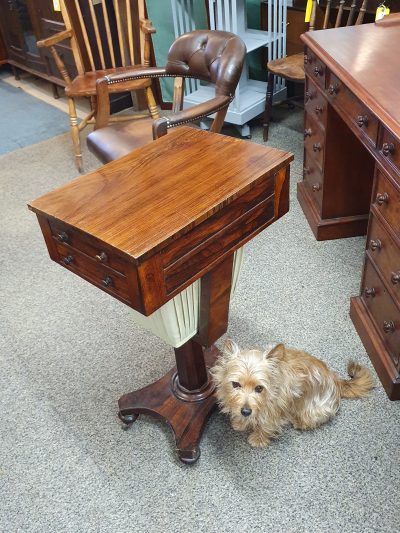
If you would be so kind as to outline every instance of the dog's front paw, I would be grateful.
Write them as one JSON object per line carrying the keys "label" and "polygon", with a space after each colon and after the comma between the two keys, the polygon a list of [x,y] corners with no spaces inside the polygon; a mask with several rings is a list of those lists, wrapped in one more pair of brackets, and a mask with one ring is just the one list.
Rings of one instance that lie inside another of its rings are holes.
{"label": "dog's front paw", "polygon": [[269,436],[260,431],[254,431],[249,435],[248,440],[249,444],[254,447],[267,447],[270,442]]}

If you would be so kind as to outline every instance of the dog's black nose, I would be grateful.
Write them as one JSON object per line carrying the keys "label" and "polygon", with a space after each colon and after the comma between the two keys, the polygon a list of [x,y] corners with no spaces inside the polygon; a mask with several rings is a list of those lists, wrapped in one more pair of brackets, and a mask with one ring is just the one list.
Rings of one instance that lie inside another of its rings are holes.
{"label": "dog's black nose", "polygon": [[241,410],[241,414],[246,417],[250,416],[252,412],[253,411],[249,408],[242,408]]}

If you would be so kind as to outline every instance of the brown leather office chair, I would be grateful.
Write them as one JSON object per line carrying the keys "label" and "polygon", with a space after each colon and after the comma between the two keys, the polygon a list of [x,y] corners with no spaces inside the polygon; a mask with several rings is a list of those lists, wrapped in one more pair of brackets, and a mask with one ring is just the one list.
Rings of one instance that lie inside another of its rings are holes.
{"label": "brown leather office chair", "polygon": [[[268,141],[269,127],[271,118],[274,84],[275,76],[294,82],[305,82],[304,59],[304,54],[300,53],[271,61],[267,63],[268,77],[266,102],[263,120],[263,140]],[[321,29],[325,29],[332,27],[330,22],[331,16],[331,11],[336,10],[336,14],[334,27],[338,27],[342,25],[342,19],[345,9],[349,11],[345,26],[362,24],[366,10],[367,0],[363,0],[358,12],[357,18],[354,17],[358,8],[356,2],[352,0],[349,7],[345,6],[347,0],[327,0],[324,14],[319,10],[317,0],[312,0],[312,7],[310,20],[309,31],[316,29],[316,23],[323,15],[323,23]]]}
{"label": "brown leather office chair", "polygon": [[[228,32],[208,30],[195,30],[176,38],[169,51],[165,68],[151,67],[105,77],[97,82],[97,91],[98,107],[95,130],[87,137],[88,148],[104,163],[120,158],[136,148],[166,134],[169,128],[189,123],[215,113],[215,117],[210,130],[217,133],[221,130],[228,107],[233,98],[241,74],[246,52],[246,48],[242,40],[234,34]],[[129,83],[135,83],[139,79],[157,78],[175,77],[172,115],[154,120],[150,118],[140,119],[132,123],[109,123],[110,112],[109,97],[110,85],[115,93],[115,84],[120,84],[121,91],[129,90]],[[182,110],[183,96],[183,82],[184,78],[193,78],[215,84],[215,93],[212,98],[188,109]]]}

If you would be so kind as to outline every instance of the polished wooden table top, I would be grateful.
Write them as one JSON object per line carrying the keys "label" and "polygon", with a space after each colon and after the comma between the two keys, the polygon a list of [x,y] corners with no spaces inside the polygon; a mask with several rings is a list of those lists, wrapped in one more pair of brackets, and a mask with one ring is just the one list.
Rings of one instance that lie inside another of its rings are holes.
{"label": "polished wooden table top", "polygon": [[134,262],[187,232],[249,190],[257,186],[260,180],[286,166],[293,159],[292,155],[282,151],[237,139],[186,127],[182,127],[136,151],[95,171],[80,177],[30,203],[29,207],[37,213],[57,219],[99,239],[105,243],[127,255]]}
{"label": "polished wooden table top", "polygon": [[393,23],[370,24],[308,32],[302,36],[303,42],[313,50],[326,64],[367,107],[398,137],[400,137],[400,56],[397,48],[400,42],[400,17]]}

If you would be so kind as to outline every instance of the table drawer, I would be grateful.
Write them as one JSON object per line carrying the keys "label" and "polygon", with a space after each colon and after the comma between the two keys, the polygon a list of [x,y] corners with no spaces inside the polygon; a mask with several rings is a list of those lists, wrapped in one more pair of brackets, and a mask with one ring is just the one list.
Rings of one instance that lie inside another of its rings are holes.
{"label": "table drawer", "polygon": [[367,253],[373,260],[379,269],[382,276],[388,285],[392,287],[397,300],[400,305],[400,251],[398,245],[390,236],[383,227],[377,218],[371,214],[367,243]]}
{"label": "table drawer", "polygon": [[383,159],[391,164],[398,172],[400,169],[400,142],[388,131],[385,128],[379,142],[379,150],[381,155]]}
{"label": "table drawer", "polygon": [[308,49],[307,48],[305,56],[305,63],[304,65],[306,74],[310,76],[320,87],[324,89],[325,87],[326,66],[313,52]]}
{"label": "table drawer", "polygon": [[323,173],[315,162],[314,155],[311,155],[308,151],[304,150],[304,159],[303,174],[304,182],[307,187],[312,194],[312,196],[320,206],[322,205],[323,187]]}
{"label": "table drawer", "polygon": [[99,263],[107,266],[126,276],[131,267],[129,262],[124,260],[119,256],[113,250],[91,236],[86,236],[74,229],[69,228],[68,226],[56,220],[49,220],[49,225],[53,236],[57,242],[66,244],[90,257]]}
{"label": "table drawer", "polygon": [[361,296],[373,319],[377,329],[393,360],[394,364],[398,367],[400,362],[400,311],[386,290],[382,281],[370,261],[366,258],[364,280]]}
{"label": "table drawer", "polygon": [[376,173],[376,180],[372,202],[372,204],[377,211],[383,216],[390,226],[393,231],[400,237],[400,191],[393,183],[390,179],[386,177],[384,173],[378,169]]}
{"label": "table drawer", "polygon": [[377,140],[379,122],[376,118],[368,109],[334,74],[330,73],[328,77],[326,92],[333,105],[337,107],[340,111],[346,115],[346,120],[350,121],[365,138],[374,146],[376,146]]}
{"label": "table drawer", "polygon": [[306,112],[314,118],[318,122],[321,127],[325,128],[326,123],[327,107],[327,102],[323,94],[319,88],[313,83],[309,77],[306,78],[305,97],[305,108]]}
{"label": "table drawer", "polygon": [[65,244],[57,243],[56,248],[59,255],[59,263],[65,267],[109,293],[121,299],[126,303],[130,303],[131,299],[129,294],[128,281],[125,276],[87,256],[83,253]]}
{"label": "table drawer", "polygon": [[305,118],[304,139],[304,144],[305,148],[308,152],[313,154],[314,160],[318,165],[321,170],[323,166],[325,138],[324,132],[319,126],[317,122],[306,112]]}

